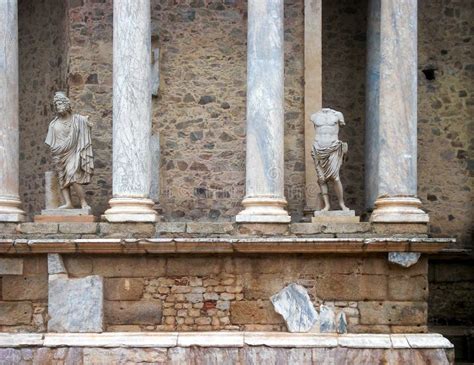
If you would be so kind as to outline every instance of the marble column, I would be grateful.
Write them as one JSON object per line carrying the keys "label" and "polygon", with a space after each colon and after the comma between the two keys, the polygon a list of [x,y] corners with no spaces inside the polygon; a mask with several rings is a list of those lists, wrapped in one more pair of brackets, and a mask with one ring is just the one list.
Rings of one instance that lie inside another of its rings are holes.
{"label": "marble column", "polygon": [[287,202],[284,196],[284,4],[283,0],[248,0],[247,70],[247,113],[246,178],[246,195],[242,203],[245,209],[236,216],[236,222],[242,222],[285,223],[290,221],[290,217],[285,209]]}
{"label": "marble column", "polygon": [[366,184],[366,204],[368,209],[375,208],[371,216],[371,221],[395,223],[412,222],[427,223],[428,215],[420,209],[421,201],[416,197],[417,191],[417,0],[370,0],[369,6],[367,48],[368,52],[367,62],[366,103],[366,158],[365,162]]}
{"label": "marble column", "polygon": [[150,0],[114,0],[113,5],[113,155],[113,197],[109,202],[111,208],[105,212],[105,219],[110,222],[153,222],[157,220],[157,213],[152,209],[154,202],[149,198],[151,179],[151,153],[150,149],[151,129],[151,59]]}
{"label": "marble column", "polygon": [[0,7],[0,119],[0,222],[17,222],[25,220],[25,213],[20,209],[21,203],[19,196],[19,90],[18,35],[18,15],[17,0],[0,0]]}
{"label": "marble column", "polygon": [[304,129],[305,151],[305,202],[304,215],[310,220],[315,210],[320,210],[322,206],[322,202],[314,162],[311,155],[315,134],[315,128],[310,118],[312,114],[318,111],[322,108],[322,0],[305,0],[304,9],[304,78],[305,82],[304,87],[304,113],[305,122]]}

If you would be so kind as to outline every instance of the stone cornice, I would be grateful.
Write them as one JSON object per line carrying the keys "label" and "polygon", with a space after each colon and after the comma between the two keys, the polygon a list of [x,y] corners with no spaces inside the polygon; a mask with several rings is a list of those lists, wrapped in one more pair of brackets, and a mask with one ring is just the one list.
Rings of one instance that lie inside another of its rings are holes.
{"label": "stone cornice", "polygon": [[234,237],[224,238],[160,238],[138,239],[103,238],[79,239],[0,239],[0,254],[34,254],[49,253],[122,254],[234,254],[263,253],[267,254],[278,253],[366,253],[389,252],[405,252],[436,253],[456,241],[450,238],[404,238],[400,237],[350,238],[274,237],[254,237],[250,238]]}
{"label": "stone cornice", "polygon": [[273,332],[224,332],[167,332],[155,333],[111,332],[98,334],[94,333],[47,333],[43,334],[29,333],[0,333],[0,347],[62,347],[149,348],[192,347],[231,347],[238,348],[246,346],[260,346],[294,348],[331,348],[338,347],[366,349],[433,349],[453,349],[451,342],[439,334],[348,334],[344,335],[301,333]]}

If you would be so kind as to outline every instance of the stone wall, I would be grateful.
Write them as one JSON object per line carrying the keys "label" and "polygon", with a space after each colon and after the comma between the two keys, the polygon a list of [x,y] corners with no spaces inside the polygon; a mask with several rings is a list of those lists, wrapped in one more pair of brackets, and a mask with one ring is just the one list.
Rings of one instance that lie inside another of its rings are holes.
{"label": "stone wall", "polygon": [[19,56],[20,78],[20,194],[25,212],[30,216],[44,208],[44,172],[51,169],[51,163],[48,147],[44,144],[49,124],[53,117],[52,106],[52,97],[57,90],[66,90],[67,56],[67,49],[66,14],[65,1],[59,0],[19,0]]}
{"label": "stone wall", "polygon": [[[297,282],[306,288],[314,305],[324,304],[347,315],[349,333],[420,333],[427,331],[427,259],[423,258],[415,265],[407,269],[388,263],[386,254],[348,255],[321,255],[273,254],[247,256],[239,255],[177,255],[161,256],[155,255],[137,256],[97,255],[78,254],[63,256],[69,277],[81,277],[98,274],[104,278],[105,331],[199,331],[222,330],[247,331],[286,331],[284,321],[274,310],[269,298],[290,283]],[[0,330],[4,332],[26,331],[45,332],[47,297],[46,255],[24,256],[22,274],[4,275],[2,279],[2,296],[0,302]]]}
{"label": "stone wall", "polygon": [[419,139],[418,146],[419,194],[425,208],[430,213],[431,231],[437,235],[452,236],[458,238],[458,246],[472,247],[472,225],[473,219],[472,191],[474,184],[473,144],[474,122],[473,118],[474,90],[472,80],[474,76],[472,30],[474,14],[472,1],[466,0],[419,1],[419,45],[418,126]]}

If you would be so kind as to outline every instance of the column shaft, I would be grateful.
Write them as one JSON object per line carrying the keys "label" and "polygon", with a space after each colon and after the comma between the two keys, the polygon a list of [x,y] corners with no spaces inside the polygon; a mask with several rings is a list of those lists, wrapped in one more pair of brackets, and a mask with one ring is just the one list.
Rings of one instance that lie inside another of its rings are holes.
{"label": "column shaft", "polygon": [[366,204],[369,209],[376,205],[371,220],[375,222],[426,222],[429,217],[420,209],[421,203],[416,197],[417,189],[417,0],[371,0],[369,6],[367,83],[366,110],[367,119],[366,136]]}
{"label": "column shaft", "polygon": [[106,219],[113,222],[134,221],[156,221],[157,217],[156,212],[152,209],[153,201],[149,198],[151,178],[151,156],[150,149],[151,127],[151,61],[150,0],[114,0],[113,75],[113,197],[110,201],[111,208],[105,212]]}
{"label": "column shaft", "polygon": [[289,222],[290,218],[284,208],[287,204],[284,194],[284,35],[283,0],[249,0],[248,5],[248,51],[247,58],[247,134],[246,167],[246,196],[242,203],[245,209],[236,216],[237,222]]}
{"label": "column shaft", "polygon": [[304,78],[305,82],[304,91],[304,106],[305,112],[304,116],[305,120],[304,129],[305,151],[305,202],[304,215],[309,217],[313,216],[314,211],[321,209],[321,199],[317,176],[313,159],[311,154],[315,135],[315,128],[310,118],[312,114],[321,110],[322,106],[322,0],[305,0],[304,11]]}
{"label": "column shaft", "polygon": [[18,15],[17,0],[0,0],[0,120],[0,222],[16,222],[25,220],[25,214],[20,208],[21,202],[19,196],[19,91],[18,36]]}

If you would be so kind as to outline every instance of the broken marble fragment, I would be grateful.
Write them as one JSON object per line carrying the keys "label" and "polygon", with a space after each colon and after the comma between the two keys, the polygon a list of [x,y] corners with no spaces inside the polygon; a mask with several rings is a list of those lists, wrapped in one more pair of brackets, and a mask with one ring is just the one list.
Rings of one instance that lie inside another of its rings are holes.
{"label": "broken marble fragment", "polygon": [[62,259],[61,255],[57,254],[48,254],[48,273],[49,275],[60,274],[67,274],[67,272]]}
{"label": "broken marble fragment", "polygon": [[394,263],[407,268],[417,263],[421,255],[421,253],[415,252],[389,252],[388,256],[388,260],[392,263]]}
{"label": "broken marble fragment", "polygon": [[340,311],[337,316],[336,321],[336,331],[338,334],[342,334],[347,333],[347,322],[345,313],[342,311]]}
{"label": "broken marble fragment", "polygon": [[274,306],[276,312],[282,315],[290,332],[308,332],[318,320],[318,315],[312,303],[306,290],[303,286],[293,283],[292,283],[270,298]]}
{"label": "broken marble fragment", "polygon": [[334,311],[329,307],[321,304],[320,309],[320,332],[323,333],[334,333],[336,332],[335,315]]}

